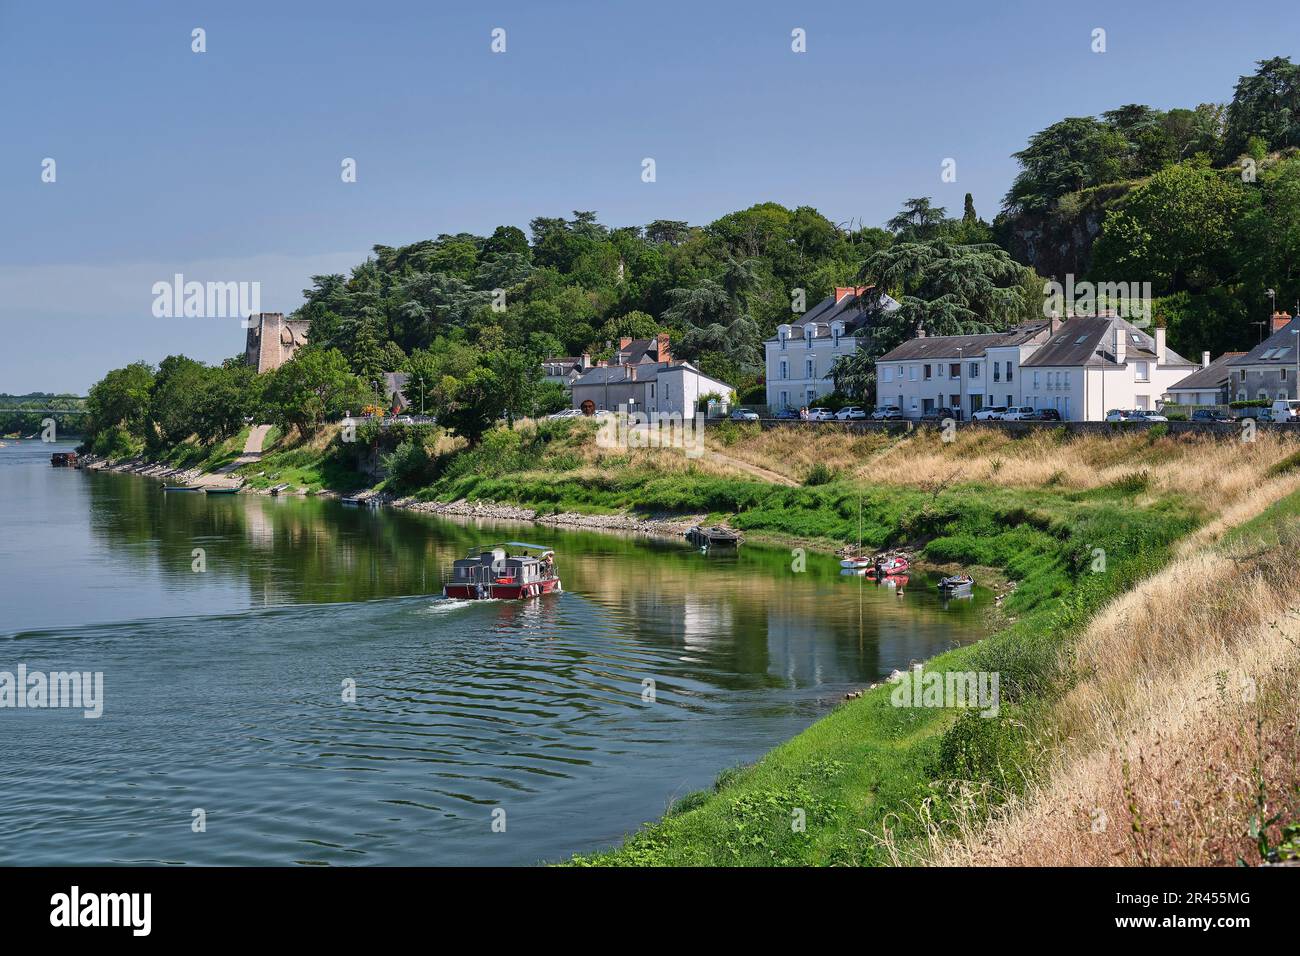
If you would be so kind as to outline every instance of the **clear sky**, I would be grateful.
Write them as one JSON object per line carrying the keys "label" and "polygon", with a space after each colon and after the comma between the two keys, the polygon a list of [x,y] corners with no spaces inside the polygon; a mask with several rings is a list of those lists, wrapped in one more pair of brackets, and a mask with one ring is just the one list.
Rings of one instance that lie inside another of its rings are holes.
{"label": "clear sky", "polygon": [[[1237,77],[1270,55],[1300,56],[1300,3],[1265,0],[1238,6],[1202,0],[1130,2],[709,2],[573,0],[515,2],[189,2],[142,0],[45,3],[0,0],[0,392],[84,390],[111,367],[179,352],[213,362],[242,350],[244,332],[234,319],[154,318],[152,284],[180,273],[192,281],[260,281],[263,310],[290,312],[312,273],[345,271],[377,243],[396,245],[447,232],[476,231],[589,209],[614,227],[667,218],[701,223],[762,201],[812,205],[836,222],[883,224],[908,196],[928,195],[957,213],[968,190],[982,216],[991,220],[1017,168],[1011,157],[1029,135],[1056,120],[1138,102],[1164,108],[1228,100]],[[491,30],[506,30],[506,53],[491,52]],[[956,159],[957,182],[940,182],[941,163]],[[656,160],[657,182],[641,182],[641,161]],[[794,28],[806,30],[807,53],[791,52]],[[1106,29],[1106,53],[1092,53],[1092,30]],[[355,158],[357,182],[343,183],[340,163]],[[206,30],[206,53],[190,51],[195,27]],[[56,182],[41,182],[44,159],[55,159]]]}

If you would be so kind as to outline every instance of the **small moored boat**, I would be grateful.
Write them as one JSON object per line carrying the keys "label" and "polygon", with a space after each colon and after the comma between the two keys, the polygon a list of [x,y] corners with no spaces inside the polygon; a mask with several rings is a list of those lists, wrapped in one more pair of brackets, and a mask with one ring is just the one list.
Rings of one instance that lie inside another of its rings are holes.
{"label": "small moored boat", "polygon": [[203,489],[207,495],[233,495],[238,493],[239,487],[206,487]]}
{"label": "small moored boat", "polygon": [[863,555],[847,557],[839,562],[842,568],[853,570],[864,570],[874,568],[874,558]]}
{"label": "small moored boat", "polygon": [[178,485],[169,485],[163,484],[163,492],[200,492],[204,490],[202,486]]}
{"label": "small moored boat", "polygon": [[537,597],[543,594],[560,592],[562,588],[556,567],[554,553],[549,547],[518,542],[507,543],[471,549],[466,558],[454,561],[450,580],[445,583],[443,593],[448,598],[471,599],[513,599]]}
{"label": "small moored boat", "polygon": [[873,560],[868,575],[878,579],[905,574],[910,570],[910,563],[906,556],[899,553],[883,553],[876,556]]}
{"label": "small moored boat", "polygon": [[960,574],[945,577],[940,580],[937,585],[940,592],[948,595],[959,594],[970,594],[975,583],[970,575]]}
{"label": "small moored boat", "polygon": [[685,533],[686,540],[699,548],[724,547],[738,547],[743,539],[740,533],[731,529],[718,526],[706,527],[694,526]]}

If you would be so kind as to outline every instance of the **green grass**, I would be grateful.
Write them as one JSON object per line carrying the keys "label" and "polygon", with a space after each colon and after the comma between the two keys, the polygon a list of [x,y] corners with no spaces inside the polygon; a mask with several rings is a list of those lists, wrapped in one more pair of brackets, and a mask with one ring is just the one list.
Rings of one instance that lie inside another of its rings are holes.
{"label": "green grass", "polygon": [[[972,779],[992,784],[991,794],[1017,791],[1036,773],[1032,733],[1040,715],[1073,679],[1059,653],[1106,601],[1155,571],[1169,559],[1172,544],[1198,524],[1197,511],[1173,499],[1140,510],[1123,494],[1061,495],[966,486],[914,511],[915,503],[899,505],[900,513],[914,524],[879,536],[900,537],[923,526],[934,533],[922,549],[923,558],[997,567],[1020,584],[1002,608],[1015,622],[982,642],[945,653],[926,664],[926,670],[998,672],[1001,707],[996,718],[951,709],[894,707],[888,684],[842,706],[747,769],[729,774],[713,791],[690,795],[662,820],[647,825],[616,849],[573,858],[576,865],[868,865],[888,862],[881,839],[887,827],[903,850],[916,849],[924,832],[916,811],[924,805],[938,822],[953,816],[952,784]],[[1106,571],[1092,573],[1095,548],[1106,552]],[[793,827],[795,811],[804,813],[804,830]]]}

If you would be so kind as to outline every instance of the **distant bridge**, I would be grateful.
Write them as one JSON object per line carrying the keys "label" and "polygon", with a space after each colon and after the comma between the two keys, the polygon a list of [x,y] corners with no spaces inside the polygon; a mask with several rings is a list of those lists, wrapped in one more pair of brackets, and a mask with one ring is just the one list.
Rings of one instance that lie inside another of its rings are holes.
{"label": "distant bridge", "polygon": [[33,408],[0,408],[0,412],[8,412],[30,414],[88,414],[90,410],[84,409],[51,409],[47,408],[43,409]]}

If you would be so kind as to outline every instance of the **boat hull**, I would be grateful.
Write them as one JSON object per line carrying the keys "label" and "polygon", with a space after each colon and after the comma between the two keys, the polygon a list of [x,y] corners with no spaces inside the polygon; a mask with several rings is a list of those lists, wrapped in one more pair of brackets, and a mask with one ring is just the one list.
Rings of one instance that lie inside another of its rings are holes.
{"label": "boat hull", "polygon": [[472,600],[481,599],[514,600],[531,598],[551,593],[557,593],[562,590],[561,583],[558,577],[521,584],[516,583],[468,584],[449,584],[444,586],[444,596],[448,598]]}

